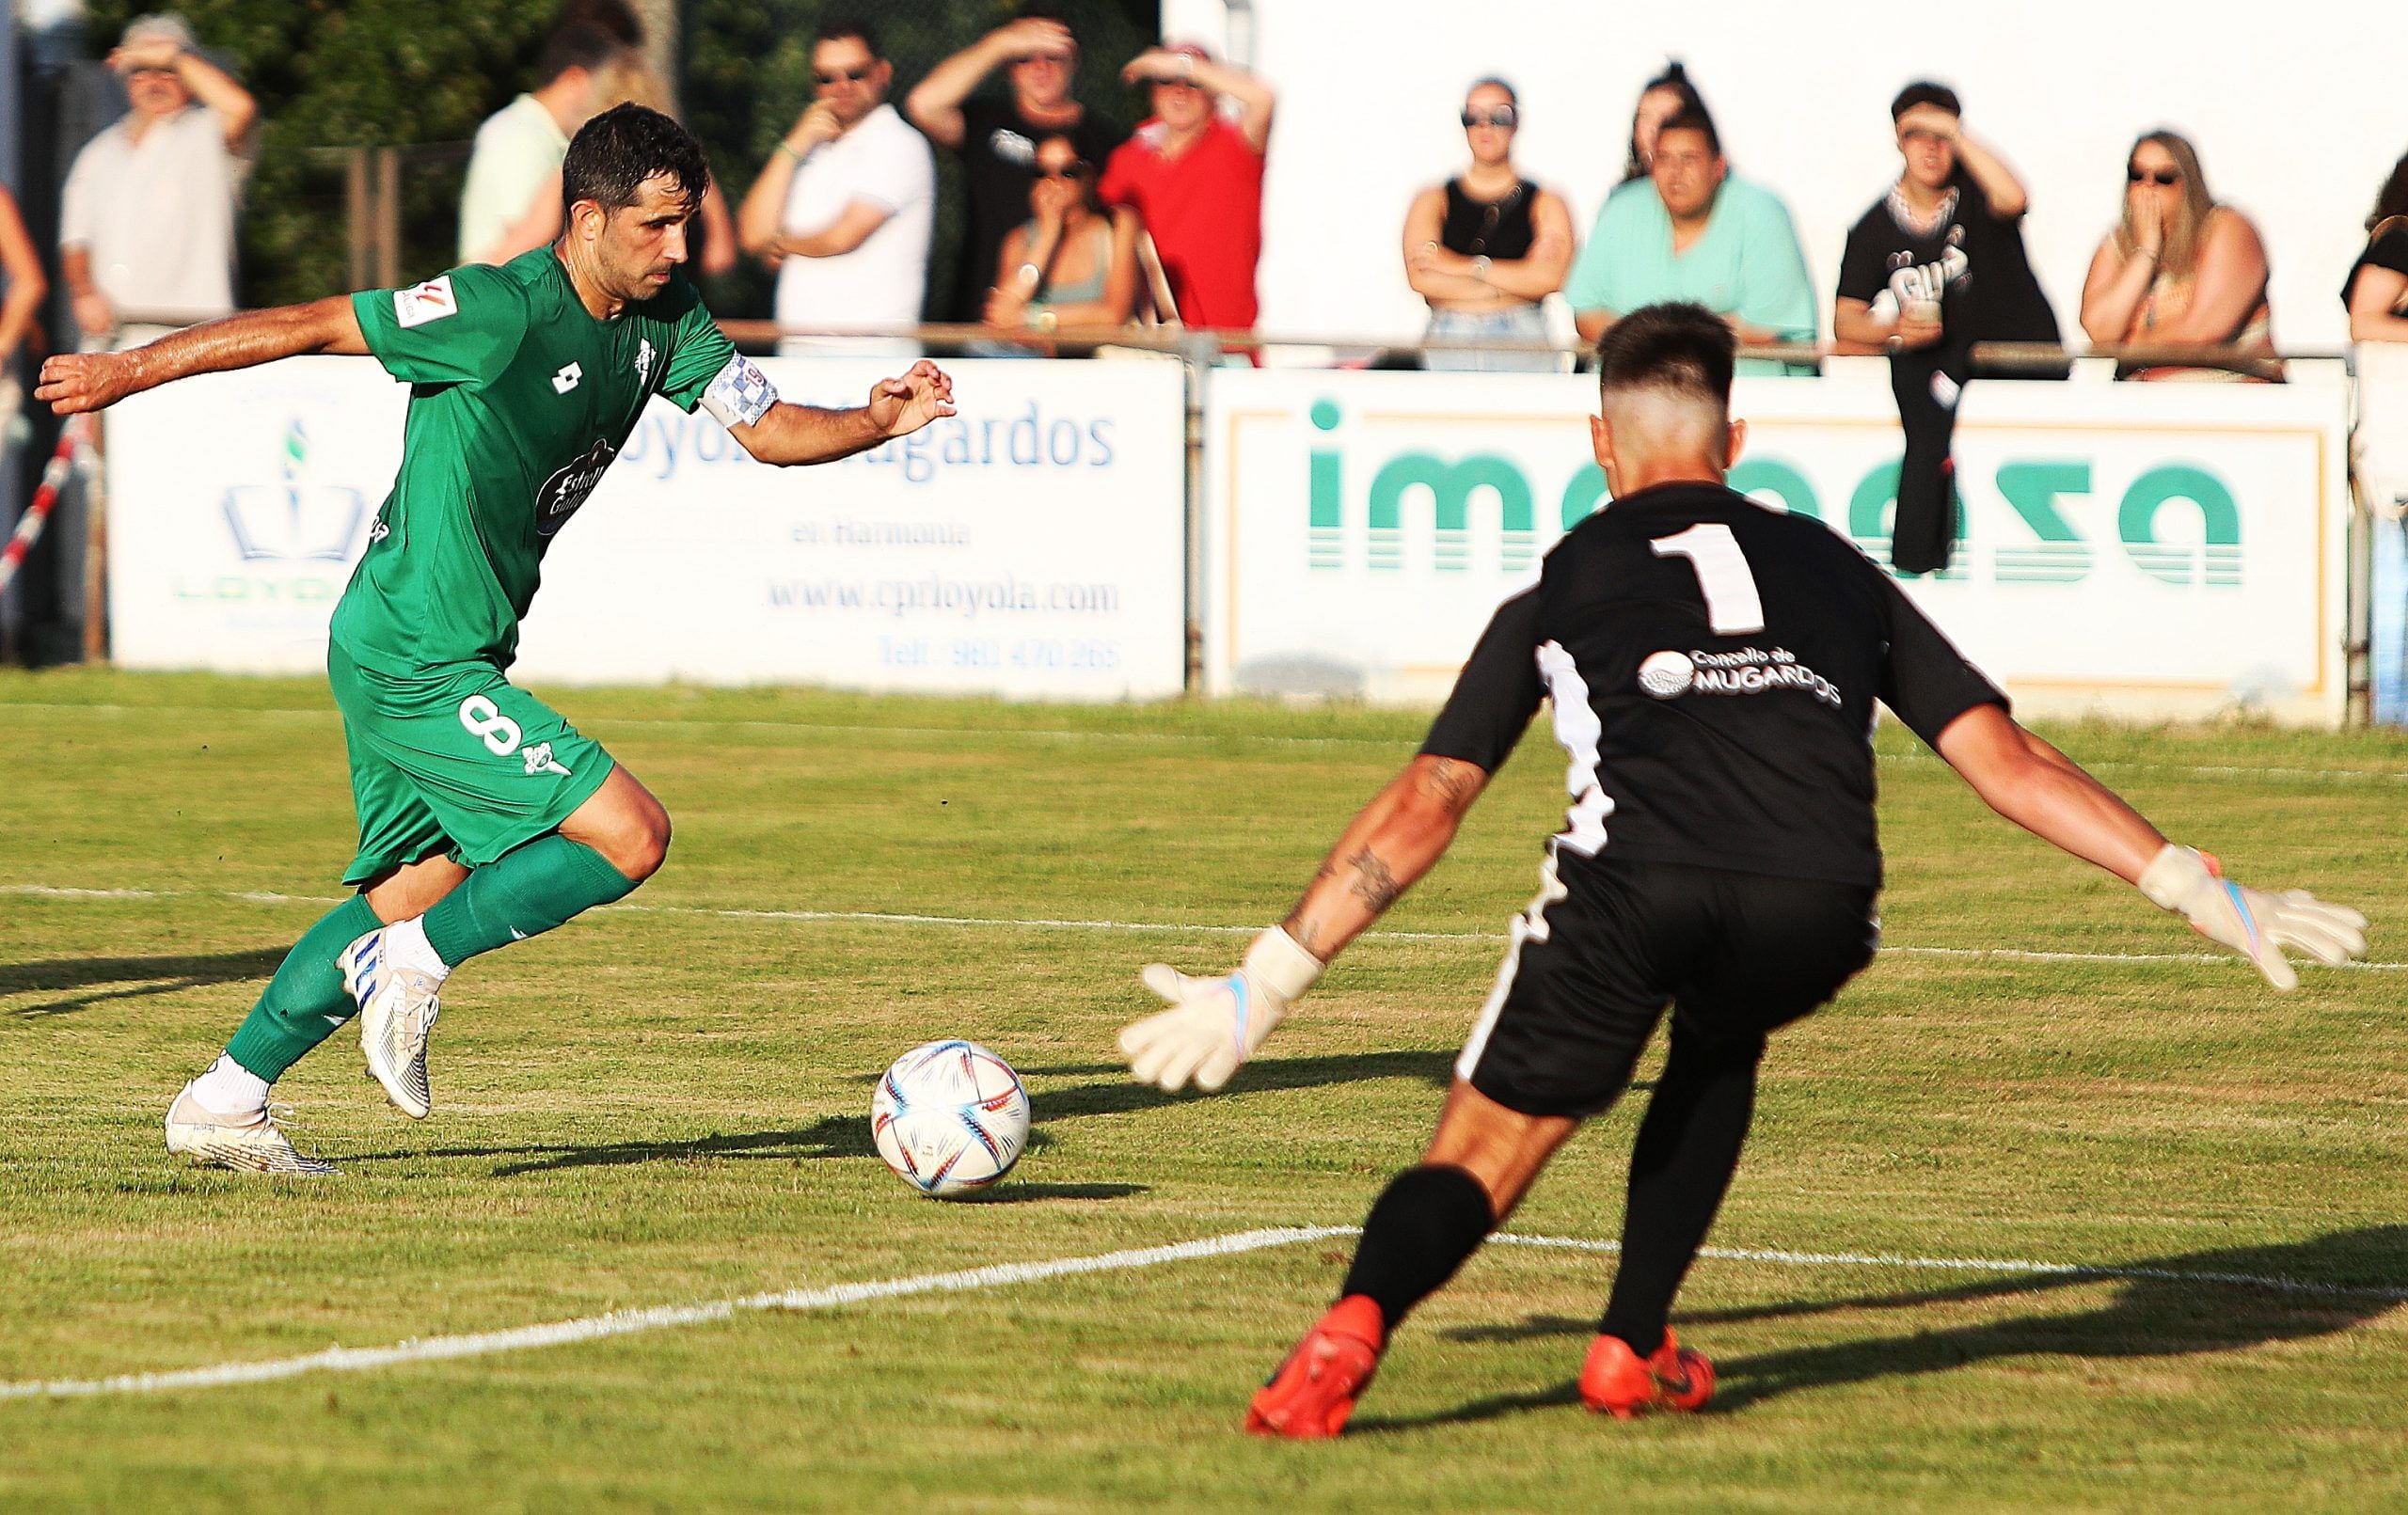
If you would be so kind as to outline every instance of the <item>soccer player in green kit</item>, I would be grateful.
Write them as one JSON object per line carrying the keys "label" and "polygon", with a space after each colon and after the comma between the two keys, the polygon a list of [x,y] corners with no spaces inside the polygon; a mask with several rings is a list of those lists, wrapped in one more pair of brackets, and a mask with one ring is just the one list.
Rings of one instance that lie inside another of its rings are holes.
{"label": "soccer player in green kit", "polygon": [[61,415],[88,411],[184,376],[318,353],[370,355],[411,388],[401,470],[332,622],[328,677],[344,722],[361,843],[344,882],[360,890],[302,937],[215,1064],[180,1092],[165,1122],[168,1150],[205,1164],[262,1173],[329,1174],[333,1165],[294,1150],[267,1110],[276,1078],[356,1012],[367,1064],[397,1108],[422,1119],[431,1108],[425,1052],[445,975],[470,956],[539,934],[630,892],[663,862],[671,827],[661,804],[602,748],[505,677],[549,540],[590,495],[655,393],[686,410],[707,408],[757,460],[778,466],[831,462],[953,415],[950,380],[927,361],[874,387],[865,406],[834,412],[781,402],[765,374],[735,351],[678,270],[708,177],[700,145],[665,115],[626,104],[588,122],[563,163],[564,230],[557,243],[497,267],[468,266],[419,285],[233,316],[120,354],[53,356],[37,394]]}

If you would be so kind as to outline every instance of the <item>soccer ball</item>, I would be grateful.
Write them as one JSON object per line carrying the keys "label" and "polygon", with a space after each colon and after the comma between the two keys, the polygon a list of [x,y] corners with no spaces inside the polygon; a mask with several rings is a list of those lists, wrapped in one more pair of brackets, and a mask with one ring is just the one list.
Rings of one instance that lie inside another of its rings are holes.
{"label": "soccer ball", "polygon": [[871,1106],[872,1134],[878,1153],[893,1171],[925,1194],[939,1198],[961,1197],[990,1186],[1009,1171],[1025,1146],[1030,1126],[1028,1095],[1015,1071],[988,1049],[957,1038],[922,1045],[898,1058],[879,1080]]}

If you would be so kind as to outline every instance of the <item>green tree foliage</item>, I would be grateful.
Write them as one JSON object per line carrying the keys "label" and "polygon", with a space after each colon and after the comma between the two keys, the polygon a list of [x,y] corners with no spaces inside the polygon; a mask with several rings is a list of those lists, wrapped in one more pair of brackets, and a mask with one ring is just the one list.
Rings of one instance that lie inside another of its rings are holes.
{"label": "green tree foliage", "polygon": [[[404,146],[403,277],[425,276],[452,262],[466,146],[480,121],[531,84],[532,63],[556,8],[529,0],[175,0],[209,51],[231,59],[261,104],[263,122],[242,219],[242,297],[247,305],[276,304],[335,293],[350,284],[342,149]],[[812,95],[809,46],[822,11],[871,18],[896,67],[895,102],[941,58],[1013,16],[1018,7],[999,0],[890,0],[850,7],[823,0],[685,0],[682,95],[686,115],[734,202]],[[1158,8],[1151,0],[1073,0],[1062,8],[1083,40],[1078,96],[1128,122],[1142,115],[1143,100],[1118,84],[1117,69],[1156,35]],[[929,289],[946,289],[960,229],[959,188],[949,154],[938,154],[943,191]],[[767,314],[768,279],[749,262],[712,294],[726,314]],[[161,0],[92,0],[87,8],[91,37],[113,39],[134,15],[162,8]]]}

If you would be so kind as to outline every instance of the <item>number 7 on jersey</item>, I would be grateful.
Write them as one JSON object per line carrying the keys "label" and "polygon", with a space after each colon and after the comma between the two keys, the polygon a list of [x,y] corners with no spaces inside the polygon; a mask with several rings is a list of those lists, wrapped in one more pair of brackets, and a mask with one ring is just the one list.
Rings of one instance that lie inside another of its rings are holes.
{"label": "number 7 on jersey", "polygon": [[1711,630],[1720,637],[1762,633],[1765,623],[1760,594],[1751,568],[1729,526],[1717,522],[1700,523],[1678,534],[1651,541],[1651,549],[1657,557],[1681,557],[1689,560],[1707,609]]}

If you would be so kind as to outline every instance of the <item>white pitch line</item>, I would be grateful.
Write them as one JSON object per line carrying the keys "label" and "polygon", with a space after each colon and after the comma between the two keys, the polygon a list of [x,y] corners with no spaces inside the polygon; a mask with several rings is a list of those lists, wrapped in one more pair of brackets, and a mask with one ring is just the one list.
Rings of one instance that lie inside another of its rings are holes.
{"label": "white pitch line", "polygon": [[[1283,747],[1354,747],[1397,751],[1412,746],[1413,737],[1297,736],[1270,734],[1106,731],[995,726],[926,727],[753,718],[597,717],[583,723],[595,730],[609,727],[813,732],[841,736],[883,735],[916,738],[983,738],[1163,745],[1255,745]],[[2408,783],[2408,768],[2388,769],[2282,765],[2188,765],[2099,759],[2082,765],[2093,771],[2173,774],[2197,778],[2353,782]],[[333,719],[340,714],[331,707],[232,707],[27,702],[0,702],[0,709],[119,716],[158,714],[224,718],[246,716]],[[1931,764],[1942,761],[1935,754],[1918,748],[1876,754],[1884,763]]]}
{"label": "white pitch line", "polygon": [[[444,1361],[558,1346],[730,1319],[739,1313],[778,1310],[811,1311],[916,1295],[983,1290],[1087,1273],[1127,1270],[1361,1234],[1358,1225],[1266,1227],[1181,1243],[1042,1262],[1012,1264],[879,1281],[782,1291],[703,1303],[616,1312],[493,1332],[408,1340],[377,1349],[335,1348],[301,1356],[83,1380],[35,1380],[0,1383],[0,1399],[85,1397],[215,1387],[279,1381],[315,1372],[355,1372],[422,1362]],[[2321,1297],[2408,1301],[2408,1287],[2337,1285],[2272,1275],[1982,1258],[1952,1258],[1705,1247],[1701,1257],[1807,1268],[1859,1267],[2225,1285]],[[1616,1241],[1504,1233],[1489,1238],[1493,1244],[1612,1255],[1620,1251]]]}
{"label": "white pitch line", "polygon": [[[1260,926],[1069,918],[974,917],[901,912],[728,908],[674,905],[618,904],[597,907],[599,912],[697,915],[722,919],[834,923],[895,924],[991,929],[1072,930],[1133,934],[1252,936]],[[2231,961],[2229,955],[2196,953],[2091,953],[2044,950],[1885,944],[1877,950],[1883,955],[2038,963],[2140,964],[2144,963],[2214,964]],[[155,900],[198,897],[222,898],[269,905],[336,905],[341,898],[249,892],[194,890],[97,889],[20,884],[0,886],[0,896],[103,900]],[[1494,945],[1510,939],[1504,933],[1376,930],[1363,933],[1364,939]],[[2340,966],[2356,971],[2384,972],[2408,971],[2408,962],[2353,961]]]}
{"label": "white pitch line", "polygon": [[1125,1270],[1197,1258],[1226,1255],[1353,1234],[1354,1227],[1285,1227],[1259,1229],[1169,1245],[1036,1263],[1005,1264],[965,1270],[769,1293],[696,1304],[616,1312],[494,1332],[408,1340],[380,1349],[336,1348],[294,1357],[87,1380],[25,1381],[0,1384],[0,1399],[92,1397],[264,1382],[317,1372],[355,1372],[413,1363],[464,1358],[576,1343],[728,1319],[740,1312],[820,1310],[847,1304],[925,1294],[981,1290],[1085,1273]]}
{"label": "white pitch line", "polygon": [[[1708,1247],[1699,1249],[1700,1257],[1803,1267],[1862,1267],[1904,1270],[2018,1273],[2082,1278],[2228,1285],[2325,1297],[2366,1298],[2408,1302],[2408,1286],[2337,1285],[2272,1275],[2105,1265],[2070,1264],[2025,1259],[1946,1258],[1853,1253],[1807,1253],[1769,1249]],[[1620,1245],[1615,1241],[1498,1233],[1488,1238],[1489,1243],[1618,1255]]]}

